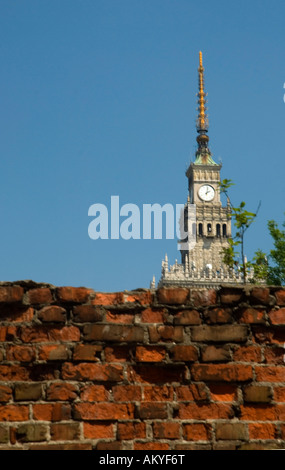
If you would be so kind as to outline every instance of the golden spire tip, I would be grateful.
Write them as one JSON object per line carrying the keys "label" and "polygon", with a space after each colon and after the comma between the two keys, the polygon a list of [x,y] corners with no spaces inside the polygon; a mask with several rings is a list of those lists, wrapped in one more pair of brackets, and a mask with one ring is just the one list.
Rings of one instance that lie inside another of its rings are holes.
{"label": "golden spire tip", "polygon": [[202,53],[200,50],[199,55],[199,63],[200,67],[203,67],[202,58]]}

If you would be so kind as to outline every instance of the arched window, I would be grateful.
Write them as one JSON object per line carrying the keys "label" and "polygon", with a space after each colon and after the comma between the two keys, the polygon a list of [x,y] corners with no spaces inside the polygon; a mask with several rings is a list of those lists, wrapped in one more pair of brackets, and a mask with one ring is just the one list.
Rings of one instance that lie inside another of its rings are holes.
{"label": "arched window", "polygon": [[209,222],[207,225],[207,230],[208,234],[212,232],[212,226]]}
{"label": "arched window", "polygon": [[221,236],[221,228],[220,224],[217,224],[216,227],[216,236],[219,237]]}
{"label": "arched window", "polygon": [[198,228],[198,234],[201,238],[203,235],[203,224],[201,223],[199,223]]}
{"label": "arched window", "polygon": [[227,237],[227,225],[225,224],[223,224],[223,237]]}

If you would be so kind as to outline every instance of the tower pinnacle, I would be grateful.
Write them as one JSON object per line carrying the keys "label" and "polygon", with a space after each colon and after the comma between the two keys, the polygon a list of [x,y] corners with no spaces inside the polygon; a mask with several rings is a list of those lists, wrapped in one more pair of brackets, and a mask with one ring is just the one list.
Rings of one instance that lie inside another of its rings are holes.
{"label": "tower pinnacle", "polygon": [[204,90],[204,69],[202,59],[202,53],[200,50],[199,54],[199,58],[198,79],[198,85],[199,89],[198,94],[198,116],[196,125],[198,133],[203,133],[207,132],[208,128],[208,118],[206,112],[206,94]]}

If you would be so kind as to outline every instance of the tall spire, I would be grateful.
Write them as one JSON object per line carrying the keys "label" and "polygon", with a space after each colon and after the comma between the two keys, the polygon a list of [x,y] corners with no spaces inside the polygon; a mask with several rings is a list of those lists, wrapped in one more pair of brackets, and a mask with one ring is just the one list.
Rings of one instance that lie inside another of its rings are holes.
{"label": "tall spire", "polygon": [[203,133],[207,132],[208,128],[208,118],[206,112],[206,94],[204,90],[204,70],[202,58],[202,53],[200,50],[199,54],[199,58],[198,79],[198,85],[199,89],[198,94],[198,116],[196,125],[198,133]]}

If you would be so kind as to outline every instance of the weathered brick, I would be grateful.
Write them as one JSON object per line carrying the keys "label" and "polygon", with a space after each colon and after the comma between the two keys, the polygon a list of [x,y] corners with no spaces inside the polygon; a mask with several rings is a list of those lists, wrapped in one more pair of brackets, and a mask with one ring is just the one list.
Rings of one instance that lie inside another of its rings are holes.
{"label": "weathered brick", "polygon": [[180,435],[180,423],[176,422],[172,422],[168,420],[167,422],[155,422],[153,425],[153,437],[157,439],[179,439]]}
{"label": "weathered brick", "polygon": [[167,310],[163,308],[154,308],[151,307],[144,309],[141,314],[141,322],[144,323],[164,323],[164,319],[166,314],[167,314]]}
{"label": "weathered brick", "polygon": [[9,431],[8,427],[0,425],[0,444],[5,444],[9,442]]}
{"label": "weathered brick", "polygon": [[76,385],[70,383],[62,382],[54,382],[49,385],[47,389],[47,400],[51,401],[55,400],[56,401],[72,401],[77,398],[78,394],[78,389]]}
{"label": "weathered brick", "polygon": [[160,342],[158,341],[168,342],[170,341],[179,342],[183,341],[184,337],[184,333],[183,328],[182,326],[160,325],[153,325],[148,327],[150,340],[152,342]]}
{"label": "weathered brick", "polygon": [[102,347],[101,345],[79,344],[75,346],[73,353],[73,360],[76,361],[81,361],[86,362],[88,361],[95,362],[99,361],[98,354],[102,351]]}
{"label": "weathered brick", "polygon": [[132,422],[118,423],[117,428],[118,439],[121,440],[132,440],[140,438],[145,438],[146,436],[146,424],[143,422],[134,422],[130,421]]}
{"label": "weathered brick", "polygon": [[29,380],[30,376],[30,371],[28,368],[15,364],[10,364],[8,365],[0,365],[0,381],[24,381]]}
{"label": "weathered brick", "polygon": [[22,442],[36,442],[45,441],[47,438],[48,429],[48,425],[44,424],[36,423],[28,423],[24,424],[21,424],[17,429],[16,433],[16,437],[17,441]]}
{"label": "weathered brick", "polygon": [[234,384],[223,382],[225,383],[212,383],[209,385],[210,393],[211,400],[218,402],[234,402],[237,400],[238,396],[238,389],[236,384]]}
{"label": "weathered brick", "polygon": [[41,321],[46,322],[65,322],[66,318],[66,311],[64,308],[54,305],[50,306],[47,306],[42,308],[38,313],[38,317]]}
{"label": "weathered brick", "polygon": [[105,320],[110,323],[123,324],[132,324],[134,321],[134,317],[135,319],[134,313],[127,313],[119,311],[115,312],[111,311],[107,311]]}
{"label": "weathered brick", "polygon": [[10,361],[28,362],[27,363],[34,361],[36,357],[36,351],[34,347],[21,345],[12,345],[14,346],[9,346],[7,350],[7,360]]}
{"label": "weathered brick", "polygon": [[264,365],[266,366],[256,366],[255,368],[256,376],[256,380],[262,382],[279,382],[284,383],[285,381],[285,367],[283,366],[268,366]]}
{"label": "weathered brick", "polygon": [[244,293],[243,288],[226,287],[222,287],[220,291],[220,298],[222,303],[225,304],[234,304],[239,302],[243,299],[244,295]]}
{"label": "weathered brick", "polygon": [[94,290],[83,287],[72,287],[68,286],[66,287],[58,287],[56,290],[56,295],[58,299],[62,302],[84,303],[88,301],[91,296],[94,295]]}
{"label": "weathered brick", "polygon": [[157,442],[135,442],[134,445],[134,450],[153,450],[157,451],[167,450],[170,448],[169,444],[165,443]]}
{"label": "weathered brick", "polygon": [[204,314],[206,319],[207,323],[215,324],[219,324],[230,323],[233,321],[232,312],[230,308],[226,308],[216,307],[214,308],[210,308],[206,310]]}
{"label": "weathered brick", "polygon": [[285,308],[281,308],[278,310],[272,310],[269,314],[269,319],[272,325],[285,325]]}
{"label": "weathered brick", "polygon": [[48,421],[53,422],[58,421],[69,420],[71,417],[71,408],[69,404],[63,403],[44,403],[42,404],[37,404],[33,405],[33,419],[41,421]]}
{"label": "weathered brick", "polygon": [[182,385],[176,388],[176,392],[178,400],[183,402],[186,401],[193,401],[197,402],[206,401],[209,399],[208,390],[205,384],[203,383],[196,383],[198,384]]}
{"label": "weathered brick", "polygon": [[15,285],[13,286],[0,286],[0,303],[6,303],[21,302],[23,297],[24,291],[24,289],[20,286]]}
{"label": "weathered brick", "polygon": [[260,347],[255,345],[253,346],[238,346],[236,350],[235,348],[233,355],[233,359],[236,361],[249,362],[261,362],[262,360],[262,352]]}
{"label": "weathered brick", "polygon": [[144,331],[141,327],[137,326],[113,325],[102,325],[94,324],[96,325],[89,324],[91,325],[85,325],[83,330],[84,336],[85,341],[100,341],[133,342],[142,342],[144,337]]}
{"label": "weathered brick", "polygon": [[105,314],[105,309],[99,306],[89,305],[78,305],[73,308],[74,318],[75,322],[97,322],[102,321],[103,317]]}
{"label": "weathered brick", "polygon": [[0,405],[0,421],[9,421],[13,422],[18,421],[27,421],[29,418],[29,409],[28,405],[20,405],[6,404],[4,405]]}
{"label": "weathered brick", "polygon": [[153,296],[153,294],[148,290],[144,291],[132,291],[128,293],[125,294],[124,298],[125,302],[129,303],[133,303],[141,305],[146,305],[151,304]]}
{"label": "weathered brick", "polygon": [[262,326],[252,326],[253,339],[258,343],[265,344],[284,344],[285,342],[285,328],[270,328]]}
{"label": "weathered brick", "polygon": [[270,303],[270,289],[266,287],[255,287],[251,290],[250,295],[250,301],[254,304],[264,304],[266,305]]}
{"label": "weathered brick", "polygon": [[249,434],[249,439],[251,440],[256,439],[261,440],[276,439],[277,435],[277,431],[275,425],[270,423],[250,423],[248,424]]}
{"label": "weathered brick", "polygon": [[201,358],[203,362],[218,362],[222,361],[222,362],[231,360],[231,354],[230,349],[228,345],[221,347],[217,347],[213,345],[205,346],[202,350]]}
{"label": "weathered brick", "polygon": [[15,304],[0,304],[0,315],[1,319],[11,323],[12,325],[8,327],[12,330],[14,324],[25,322],[29,322],[33,320],[34,314],[34,310],[32,307],[20,304],[15,303]]}
{"label": "weathered brick", "polygon": [[210,425],[208,424],[196,423],[193,423],[189,424],[185,424],[183,427],[183,436],[185,440],[192,441],[206,441],[209,439],[210,435]]}
{"label": "weathered brick", "polygon": [[130,351],[129,346],[113,346],[115,347],[108,346],[110,347],[106,347],[104,351],[105,361],[110,362],[118,362],[122,363],[126,362],[130,360]]}
{"label": "weathered brick", "polygon": [[42,398],[43,388],[41,383],[35,383],[29,382],[31,383],[16,383],[15,386],[15,390],[14,392],[16,401],[33,401],[38,400]]}
{"label": "weathered brick", "polygon": [[179,403],[178,419],[193,419],[197,420],[214,419],[230,419],[234,416],[234,412],[230,404],[224,403],[212,403],[208,404],[200,403]]}
{"label": "weathered brick", "polygon": [[274,400],[278,402],[285,402],[285,386],[278,386],[274,387]]}
{"label": "weathered brick", "polygon": [[275,293],[276,301],[277,299],[277,304],[281,306],[285,306],[285,289],[283,288],[284,289],[277,290]]}
{"label": "weathered brick", "polygon": [[35,289],[31,289],[27,292],[27,296],[29,303],[34,304],[44,304],[51,303],[53,299],[52,298],[52,294],[50,289],[48,288],[33,288]]}
{"label": "weathered brick", "polygon": [[123,304],[125,301],[123,292],[111,293],[101,293],[97,292],[94,299],[92,299],[91,304],[94,305],[104,305],[111,306],[121,304]]}
{"label": "weathered brick", "polygon": [[9,387],[5,385],[0,385],[0,402],[3,403],[7,402],[11,399],[12,395],[12,389]]}
{"label": "weathered brick", "polygon": [[74,414],[75,412],[75,419],[80,419],[90,421],[98,420],[102,421],[125,420],[134,418],[134,404],[108,403],[79,403],[75,405]]}
{"label": "weathered brick", "polygon": [[285,352],[284,347],[274,345],[274,346],[265,347],[264,350],[264,354],[265,362],[268,364],[284,365],[284,356]]}
{"label": "weathered brick", "polygon": [[98,402],[103,401],[103,402],[108,401],[109,396],[108,392],[104,386],[102,385],[86,385],[82,388],[80,397],[82,401],[94,402]]}
{"label": "weathered brick", "polygon": [[142,403],[141,403],[137,412],[138,412],[138,417],[141,419],[164,419],[168,418],[168,414],[167,403],[151,402],[144,402]]}
{"label": "weathered brick", "polygon": [[136,361],[141,362],[160,362],[164,360],[166,356],[166,351],[164,347],[154,346],[137,346],[136,349],[136,353],[135,355]]}
{"label": "weathered brick", "polygon": [[248,308],[243,308],[240,312],[240,320],[239,318],[240,323],[256,324],[260,324],[265,323],[266,319],[265,314],[265,310],[255,308],[247,307]]}
{"label": "weathered brick", "polygon": [[247,340],[248,335],[248,331],[247,326],[243,325],[202,325],[198,326],[191,327],[192,333],[192,341],[218,342],[242,342]]}
{"label": "weathered brick", "polygon": [[193,303],[195,307],[202,307],[215,305],[217,302],[217,291],[214,289],[191,289],[191,300]]}
{"label": "weathered brick", "polygon": [[194,364],[191,368],[191,373],[194,380],[199,381],[214,381],[237,382],[246,381],[253,378],[253,373],[251,365],[247,365],[232,363],[230,364]]}
{"label": "weathered brick", "polygon": [[159,386],[151,385],[153,386],[145,386],[144,389],[144,401],[149,402],[156,402],[173,401],[174,397],[173,387],[165,385]]}
{"label": "weathered brick", "polygon": [[108,441],[110,442],[104,441],[100,441],[97,443],[96,450],[103,451],[115,451],[122,450],[122,443],[119,441]]}
{"label": "weathered brick", "polygon": [[78,423],[52,423],[50,427],[50,430],[51,440],[57,441],[80,440],[80,424]]}
{"label": "weathered brick", "polygon": [[171,352],[174,361],[194,362],[198,360],[198,352],[196,347],[191,345],[176,345],[172,347]]}
{"label": "weathered brick", "polygon": [[240,408],[241,412],[241,416],[240,418],[241,420],[252,421],[271,421],[276,419],[276,413],[275,408],[273,405],[261,404],[254,404],[250,405],[241,405]]}
{"label": "weathered brick", "polygon": [[75,451],[92,450],[92,444],[71,443],[57,444],[53,444],[47,443],[49,444],[32,444],[29,446],[29,450],[46,451],[64,451],[68,450],[71,451]]}
{"label": "weathered brick", "polygon": [[174,366],[161,366],[150,364],[148,365],[140,365],[134,366],[129,368],[128,373],[129,379],[131,383],[149,383],[156,384],[161,383],[165,384],[170,383],[180,383],[184,381],[187,370],[185,366],[178,364]]}
{"label": "weathered brick", "polygon": [[140,401],[142,396],[141,386],[129,385],[117,385],[112,388],[114,400],[117,402],[125,402]]}
{"label": "weathered brick", "polygon": [[243,393],[245,402],[252,402],[269,403],[272,399],[272,392],[271,387],[267,386],[255,385],[250,385],[245,387]]}
{"label": "weathered brick", "polygon": [[114,438],[114,424],[109,422],[84,422],[83,424],[84,436],[85,438],[90,439],[96,439],[105,438],[107,439]]}
{"label": "weathered brick", "polygon": [[61,328],[53,328],[49,326],[40,326],[28,327],[23,327],[20,332],[21,340],[25,343],[37,343],[41,342],[62,341],[80,341],[80,330],[75,326],[65,326]]}
{"label": "weathered brick", "polygon": [[117,364],[106,364],[81,363],[77,365],[73,365],[72,363],[65,363],[62,368],[62,378],[65,380],[80,380],[103,381],[119,381],[123,379],[123,369],[121,365]]}
{"label": "weathered brick", "polygon": [[157,298],[159,303],[171,305],[178,305],[185,304],[189,298],[189,290],[185,288],[164,288],[164,287],[157,290]]}
{"label": "weathered brick", "polygon": [[217,423],[216,426],[216,439],[219,440],[248,440],[248,431],[247,426],[245,423],[235,422],[233,423]]}
{"label": "weathered brick", "polygon": [[16,326],[0,326],[0,342],[11,341],[15,340],[15,339],[17,336],[17,331],[18,331]]}
{"label": "weathered brick", "polygon": [[39,348],[38,353],[40,361],[41,360],[49,361],[62,360],[67,360],[69,356],[68,352],[68,348],[65,345],[61,344],[55,344],[49,345],[51,344],[47,345],[44,345],[40,347]]}
{"label": "weathered brick", "polygon": [[174,324],[177,325],[200,325],[202,321],[199,312],[196,310],[182,310],[177,313],[174,318]]}

